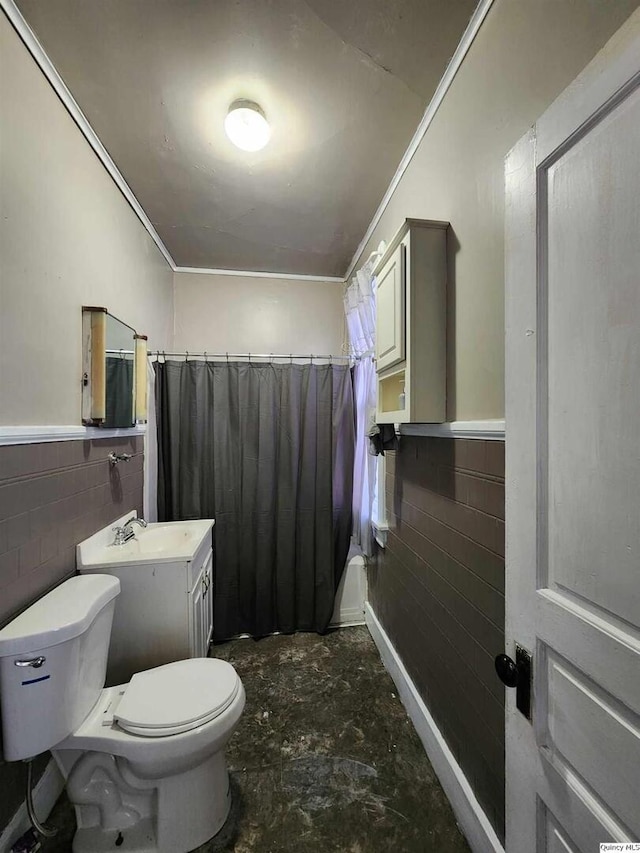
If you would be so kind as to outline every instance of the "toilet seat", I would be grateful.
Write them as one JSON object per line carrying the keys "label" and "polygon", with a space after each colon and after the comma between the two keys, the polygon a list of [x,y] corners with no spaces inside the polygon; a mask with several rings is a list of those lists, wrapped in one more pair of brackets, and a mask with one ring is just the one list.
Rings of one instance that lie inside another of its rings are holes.
{"label": "toilet seat", "polygon": [[232,666],[226,662],[218,659],[196,658],[171,663],[135,674],[127,686],[113,716],[119,727],[129,733],[146,737],[164,737],[188,731],[209,722],[224,712],[231,704],[240,690],[240,679]]}

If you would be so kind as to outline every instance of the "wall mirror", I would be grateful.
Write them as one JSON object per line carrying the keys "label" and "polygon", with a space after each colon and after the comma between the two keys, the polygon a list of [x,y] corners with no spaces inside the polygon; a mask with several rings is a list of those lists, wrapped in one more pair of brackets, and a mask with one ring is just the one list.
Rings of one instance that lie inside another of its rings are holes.
{"label": "wall mirror", "polygon": [[135,329],[109,313],[106,308],[83,306],[82,313],[83,355],[82,390],[82,422],[87,425],[109,428],[130,428],[146,421],[146,382],[147,340],[146,336],[138,334]]}

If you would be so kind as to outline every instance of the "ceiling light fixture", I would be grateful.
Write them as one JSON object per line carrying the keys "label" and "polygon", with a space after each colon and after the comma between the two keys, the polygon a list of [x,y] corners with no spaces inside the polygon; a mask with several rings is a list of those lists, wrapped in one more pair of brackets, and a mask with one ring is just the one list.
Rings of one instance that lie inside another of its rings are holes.
{"label": "ceiling light fixture", "polygon": [[239,148],[246,151],[257,151],[265,147],[269,140],[271,135],[270,127],[260,106],[256,103],[248,100],[241,99],[233,102],[230,107],[224,123],[225,131],[230,140]]}

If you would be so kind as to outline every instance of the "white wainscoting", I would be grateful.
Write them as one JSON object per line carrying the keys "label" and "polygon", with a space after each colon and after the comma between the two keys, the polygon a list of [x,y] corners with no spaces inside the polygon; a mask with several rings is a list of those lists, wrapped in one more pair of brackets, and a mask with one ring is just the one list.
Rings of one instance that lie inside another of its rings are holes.
{"label": "white wainscoting", "polygon": [[453,809],[457,821],[474,853],[504,853],[504,849],[492,826],[480,805],[466,777],[447,744],[394,647],[370,605],[365,602],[365,621],[383,661],[397,688],[401,700],[421,740],[430,761]]}
{"label": "white wainscoting", "polygon": [[146,434],[146,423],[128,428],[104,428],[69,425],[19,426],[0,426],[0,446],[75,440],[129,438]]}
{"label": "white wainscoting", "polygon": [[439,424],[403,424],[399,426],[400,435],[474,439],[505,441],[505,419],[495,420],[456,421]]}

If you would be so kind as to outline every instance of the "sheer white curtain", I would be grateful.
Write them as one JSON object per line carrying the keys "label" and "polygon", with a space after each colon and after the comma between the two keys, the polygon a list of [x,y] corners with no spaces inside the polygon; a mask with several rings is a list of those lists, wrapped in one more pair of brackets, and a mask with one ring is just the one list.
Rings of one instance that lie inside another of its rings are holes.
{"label": "sheer white curtain", "polygon": [[370,454],[368,434],[371,423],[375,421],[376,401],[376,373],[373,359],[375,339],[375,300],[374,291],[375,283],[371,272],[376,260],[370,259],[354,276],[345,293],[344,302],[351,352],[361,359],[356,363],[354,382],[356,409],[356,442],[354,468],[353,501],[353,536],[366,556],[371,556],[373,542],[371,519],[376,473],[376,458]]}

